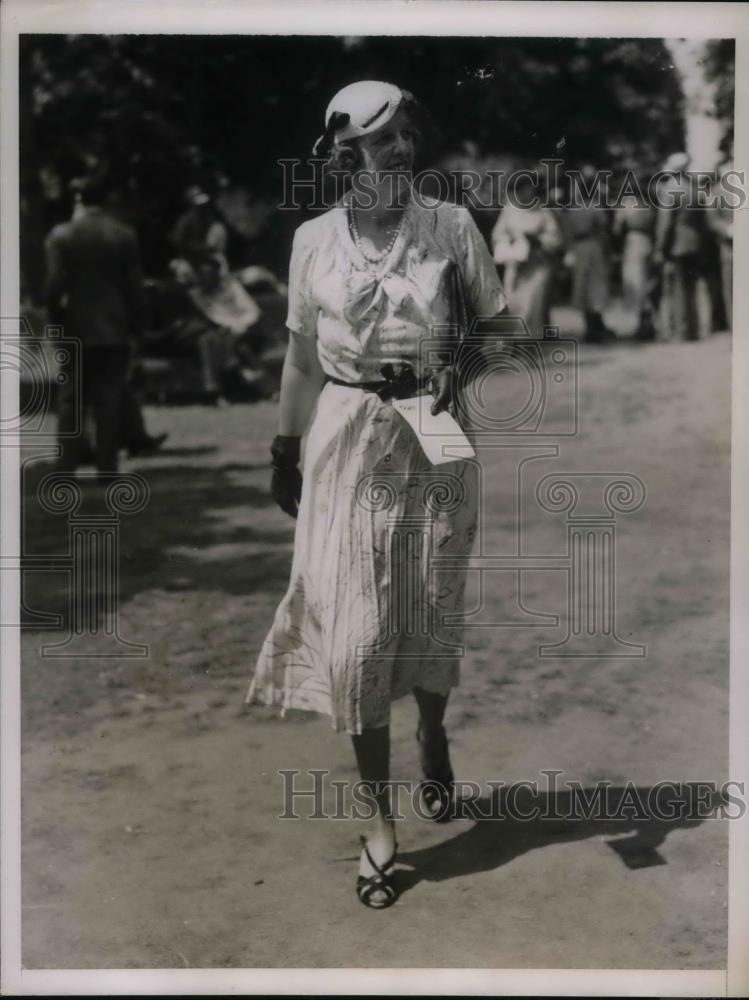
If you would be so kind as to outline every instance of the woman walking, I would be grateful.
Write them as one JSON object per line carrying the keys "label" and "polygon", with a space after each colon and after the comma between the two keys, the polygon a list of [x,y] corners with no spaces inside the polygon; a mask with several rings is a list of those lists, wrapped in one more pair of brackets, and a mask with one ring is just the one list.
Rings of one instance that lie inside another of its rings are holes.
{"label": "woman walking", "polygon": [[[468,306],[478,315],[495,316],[506,305],[487,246],[465,208],[415,198],[410,179],[418,137],[412,96],[387,82],[363,81],[342,89],[330,103],[315,154],[328,156],[329,166],[368,184],[354,184],[337,207],[299,227],[293,242],[289,283],[289,345],[282,376],[278,435],[272,444],[274,499],[297,520],[290,582],[259,656],[248,700],[329,714],[334,729],[351,735],[358,768],[376,803],[376,815],[364,841],[356,890],[362,903],[375,909],[389,906],[398,896],[393,880],[396,845],[388,792],[390,704],[393,700],[413,691],[419,711],[418,739],[424,777],[432,782],[422,798],[436,819],[449,818],[453,778],[443,720],[449,692],[458,680],[460,628],[442,626],[443,616],[462,611],[464,574],[433,567],[398,536],[399,527],[420,518],[428,527],[431,552],[454,556],[470,552],[477,521],[477,468],[469,459],[456,459],[435,467],[427,461],[415,432],[393,406],[394,398],[432,392],[434,414],[451,405],[456,380],[449,364],[425,365],[418,345],[454,319],[454,288],[461,285]],[[316,404],[301,474],[299,445]],[[431,622],[429,628],[402,628],[403,619]]]}

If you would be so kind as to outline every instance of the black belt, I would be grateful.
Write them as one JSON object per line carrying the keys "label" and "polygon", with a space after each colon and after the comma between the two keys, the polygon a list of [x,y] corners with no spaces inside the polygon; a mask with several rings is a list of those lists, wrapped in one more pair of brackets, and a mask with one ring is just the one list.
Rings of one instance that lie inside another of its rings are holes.
{"label": "black belt", "polygon": [[326,379],[334,384],[346,387],[359,389],[366,392],[374,392],[383,400],[394,398],[406,398],[413,395],[426,384],[426,379],[418,379],[410,366],[405,366],[397,376],[392,365],[388,363],[381,368],[381,372],[386,377],[382,380],[361,382],[348,382],[329,375]]}

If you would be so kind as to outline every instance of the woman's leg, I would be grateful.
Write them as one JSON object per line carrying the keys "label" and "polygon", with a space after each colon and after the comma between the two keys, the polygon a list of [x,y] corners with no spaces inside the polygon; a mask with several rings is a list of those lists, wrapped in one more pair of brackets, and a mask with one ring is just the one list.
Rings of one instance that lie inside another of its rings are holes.
{"label": "woman's leg", "polygon": [[[368,785],[377,807],[376,812],[367,835],[367,847],[374,861],[379,865],[386,865],[392,858],[395,846],[395,836],[392,815],[389,781],[390,775],[390,728],[386,727],[366,730],[359,735],[353,735],[352,739],[358,767],[362,781]],[[359,874],[368,877],[376,874],[363,851]],[[374,892],[371,897],[373,903],[377,905],[386,898],[383,893]]]}
{"label": "woman's leg", "polygon": [[422,806],[434,821],[444,822],[453,817],[452,807],[454,800],[453,782],[454,778],[449,753],[449,747],[443,723],[448,697],[415,687],[414,692],[419,710],[419,726],[417,732],[421,765],[426,783],[423,787]]}
{"label": "woman's leg", "polygon": [[443,731],[443,721],[449,696],[434,693],[415,687],[413,691],[418,707],[419,712],[421,737],[426,746],[440,740]]}

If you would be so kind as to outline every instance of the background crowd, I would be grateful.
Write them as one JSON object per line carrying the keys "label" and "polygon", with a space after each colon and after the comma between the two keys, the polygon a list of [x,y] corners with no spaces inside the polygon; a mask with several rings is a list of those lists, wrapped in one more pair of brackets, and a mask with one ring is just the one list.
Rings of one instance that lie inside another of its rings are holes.
{"label": "background crowd", "polygon": [[[532,334],[540,337],[551,320],[551,305],[565,298],[582,317],[585,341],[597,343],[616,341],[618,333],[605,324],[603,315],[615,294],[620,299],[619,329],[639,341],[668,340],[693,340],[732,327],[733,226],[730,191],[723,188],[723,180],[733,169],[733,159],[724,160],[715,170],[715,181],[706,193],[715,204],[701,204],[695,175],[690,170],[690,157],[683,151],[668,156],[661,169],[664,177],[652,202],[644,194],[650,178],[643,176],[633,192],[609,198],[613,207],[600,207],[595,202],[575,205],[569,193],[558,186],[543,192],[528,179],[515,198],[523,205],[539,204],[529,208],[507,203],[501,210],[491,235],[495,260],[503,271],[512,310],[526,320]],[[598,172],[587,164],[580,176],[594,186]],[[606,190],[599,201],[606,202]]]}
{"label": "background crowd", "polygon": [[[646,181],[657,169],[669,170],[673,187],[689,189],[692,169],[715,170],[717,180],[732,164],[733,42],[716,40],[689,51],[664,41],[608,39],[270,38],[143,36],[28,36],[21,43],[21,251],[23,308],[37,337],[50,322],[83,339],[83,389],[89,404],[91,435],[65,447],[61,466],[68,470],[93,457],[102,473],[116,469],[119,448],[146,452],[160,445],[145,429],[138,399],[252,400],[273,395],[284,347],[285,280],[292,231],[311,214],[310,195],[298,211],[279,210],[284,200],[282,159],[308,157],[326,99],[348,78],[397,78],[427,105],[423,166],[480,174],[536,168],[545,158],[563,161],[559,185],[514,190],[523,205],[537,197],[538,208],[520,208],[503,191],[474,212],[506,286],[512,312],[523,317],[535,337],[562,312],[562,326],[592,343],[700,338],[731,327],[732,223],[730,209],[657,210],[630,197],[614,208],[570,207],[564,180],[573,169],[592,182],[603,168],[614,182],[629,172]],[[60,427],[66,428],[79,387],[72,373],[59,400]]]}

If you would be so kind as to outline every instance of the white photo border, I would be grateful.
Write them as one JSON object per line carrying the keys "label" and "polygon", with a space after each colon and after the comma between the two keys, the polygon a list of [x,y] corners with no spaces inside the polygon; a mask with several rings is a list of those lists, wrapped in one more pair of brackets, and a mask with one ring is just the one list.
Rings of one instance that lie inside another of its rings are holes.
{"label": "white photo border", "polygon": [[[345,34],[553,37],[734,37],[736,44],[735,164],[739,170],[749,167],[749,7],[739,3],[677,3],[499,2],[495,0],[372,0],[364,5],[332,0],[276,0],[274,4],[240,0],[111,0],[5,0],[0,9],[2,32],[0,43],[2,154],[0,180],[2,235],[0,283],[2,317],[19,316],[18,119],[18,34],[28,33],[292,34],[296,35]],[[354,994],[657,996],[744,996],[749,990],[749,814],[729,824],[729,921],[727,969],[714,971],[645,970],[327,969],[166,970],[24,970],[21,966],[20,701],[19,634],[10,627],[0,629],[2,717],[2,816],[0,830],[2,838],[2,991],[5,995]],[[733,422],[732,436],[730,776],[748,784],[749,728],[745,721],[749,698],[749,526],[749,321],[749,281],[736,281],[734,315],[739,318],[732,337]],[[0,543],[4,555],[19,554],[19,450],[6,446],[0,450]],[[735,274],[749,274],[749,210],[735,217]],[[19,574],[3,572],[0,599],[2,621],[18,621]],[[18,411],[18,383],[12,372],[1,370],[0,412],[5,419]]]}

